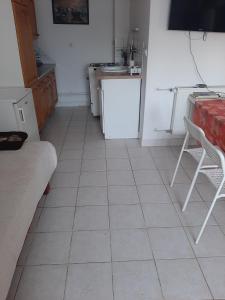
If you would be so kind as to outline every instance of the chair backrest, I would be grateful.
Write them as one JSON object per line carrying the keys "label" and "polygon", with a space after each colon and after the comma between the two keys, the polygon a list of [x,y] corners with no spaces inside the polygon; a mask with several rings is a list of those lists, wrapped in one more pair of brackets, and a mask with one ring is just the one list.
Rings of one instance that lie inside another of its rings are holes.
{"label": "chair backrest", "polygon": [[184,117],[184,121],[185,127],[187,131],[191,136],[193,138],[197,141],[201,143],[201,137],[204,136],[205,136],[205,134],[203,130],[192,122],[191,120],[186,117]]}
{"label": "chair backrest", "polygon": [[202,146],[205,150],[207,154],[211,159],[212,161],[216,163],[217,166],[222,168],[224,176],[225,174],[225,158],[223,152],[218,148],[211,143],[205,136],[203,136],[201,138],[201,144]]}

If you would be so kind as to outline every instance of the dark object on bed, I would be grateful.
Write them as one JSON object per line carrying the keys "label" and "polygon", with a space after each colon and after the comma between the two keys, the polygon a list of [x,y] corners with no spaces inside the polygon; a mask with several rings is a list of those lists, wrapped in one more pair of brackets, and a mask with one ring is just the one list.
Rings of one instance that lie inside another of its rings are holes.
{"label": "dark object on bed", "polygon": [[0,132],[0,151],[13,150],[18,150],[20,149],[27,138],[28,137],[27,133],[23,132],[16,132],[10,131],[12,132]]}

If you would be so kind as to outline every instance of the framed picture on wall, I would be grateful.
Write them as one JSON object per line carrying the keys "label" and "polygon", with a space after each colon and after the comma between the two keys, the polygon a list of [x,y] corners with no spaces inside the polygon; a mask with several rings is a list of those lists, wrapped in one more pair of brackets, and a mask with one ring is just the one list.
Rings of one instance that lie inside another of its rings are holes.
{"label": "framed picture on wall", "polygon": [[88,25],[89,23],[89,0],[52,0],[53,14],[54,25],[55,24],[81,24]]}

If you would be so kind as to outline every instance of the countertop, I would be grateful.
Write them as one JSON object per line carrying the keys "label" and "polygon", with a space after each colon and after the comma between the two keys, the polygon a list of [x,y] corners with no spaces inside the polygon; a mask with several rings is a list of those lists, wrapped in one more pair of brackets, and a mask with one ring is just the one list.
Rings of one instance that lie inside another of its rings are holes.
{"label": "countertop", "polygon": [[12,103],[16,103],[25,97],[30,93],[31,93],[31,89],[27,88],[17,87],[1,87],[0,90],[0,101],[11,101]]}
{"label": "countertop", "polygon": [[102,72],[101,70],[97,70],[96,73],[96,77],[98,80],[117,79],[142,79],[142,75],[131,75],[128,73],[110,72]]}
{"label": "countertop", "polygon": [[38,77],[39,79],[46,75],[46,74],[55,68],[55,64],[44,64],[38,67]]}

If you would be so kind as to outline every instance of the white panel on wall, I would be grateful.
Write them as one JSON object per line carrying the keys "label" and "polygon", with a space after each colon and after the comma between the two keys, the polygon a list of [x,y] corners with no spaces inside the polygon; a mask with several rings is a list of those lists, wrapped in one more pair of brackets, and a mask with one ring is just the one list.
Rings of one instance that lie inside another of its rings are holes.
{"label": "white panel on wall", "polygon": [[[160,98],[155,97],[157,88],[165,89],[183,86],[194,86],[197,84],[202,83],[197,74],[190,54],[188,36],[187,32],[179,31],[171,31],[167,30],[170,4],[170,0],[151,0],[150,17],[149,49],[148,62],[148,76],[146,84],[146,96],[144,112],[144,125],[143,136],[144,144],[152,144],[151,140],[173,139],[177,137],[167,133],[155,132],[158,121],[155,117],[155,112],[162,109],[164,114],[170,114],[169,106],[162,104]],[[225,83],[225,56],[224,52],[225,46],[225,33],[209,33],[206,41],[202,41],[202,33],[194,32],[192,36],[193,51],[200,71],[207,84],[210,86],[219,85],[223,86]],[[170,102],[170,95],[163,100],[166,104]]]}
{"label": "white panel on wall", "polygon": [[87,104],[88,98],[87,66],[91,63],[98,62],[111,62],[113,59],[113,0],[89,0],[90,25],[59,25],[53,24],[52,9],[52,0],[35,0],[36,6],[38,26],[40,37],[38,41],[38,45],[47,55],[53,59],[57,65],[56,71],[57,75],[58,90],[60,95],[61,106],[65,100],[67,105],[76,105]]}
{"label": "white panel on wall", "polygon": [[0,38],[1,42],[0,47],[0,86],[4,87],[5,86],[14,86],[23,87],[24,85],[22,72],[19,54],[16,32],[13,13],[12,9],[12,5],[11,1],[1,0],[0,3]]}

